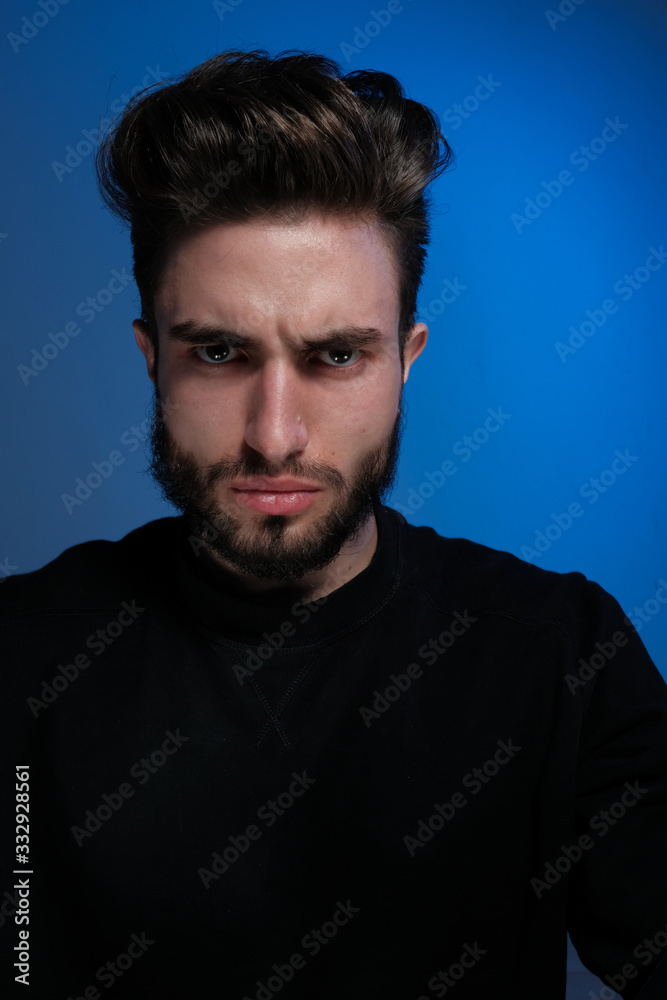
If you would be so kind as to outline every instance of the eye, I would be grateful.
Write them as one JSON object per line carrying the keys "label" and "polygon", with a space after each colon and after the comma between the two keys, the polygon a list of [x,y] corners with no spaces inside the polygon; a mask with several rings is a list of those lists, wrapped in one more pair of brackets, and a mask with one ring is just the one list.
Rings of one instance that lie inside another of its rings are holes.
{"label": "eye", "polygon": [[217,344],[201,346],[195,349],[195,353],[202,361],[211,365],[218,365],[234,359],[235,355],[232,353],[237,349],[223,342]]}
{"label": "eye", "polygon": [[359,359],[363,355],[359,349],[342,346],[340,347],[331,347],[317,353],[328,366],[341,368],[348,367],[352,367]]}

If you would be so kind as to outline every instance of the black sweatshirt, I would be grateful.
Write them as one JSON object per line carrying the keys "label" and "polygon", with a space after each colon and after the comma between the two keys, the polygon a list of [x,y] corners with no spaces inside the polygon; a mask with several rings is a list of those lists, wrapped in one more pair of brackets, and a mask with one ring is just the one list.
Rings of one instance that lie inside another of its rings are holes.
{"label": "black sweatshirt", "polygon": [[[430,1000],[435,997],[563,1000],[567,928],[586,966],[629,999],[662,1000],[667,996],[667,713],[667,687],[616,600],[579,573],[555,574],[468,540],[445,538],[384,506],[377,509],[379,545],[367,569],[322,600],[300,605],[293,593],[247,599],[177,517],[152,521],[117,542],[95,541],[75,546],[37,572],[7,578],[0,586],[0,645],[4,715],[0,995],[52,1000],[105,997],[324,1000]],[[16,842],[14,797],[29,794],[29,835],[21,811]]]}

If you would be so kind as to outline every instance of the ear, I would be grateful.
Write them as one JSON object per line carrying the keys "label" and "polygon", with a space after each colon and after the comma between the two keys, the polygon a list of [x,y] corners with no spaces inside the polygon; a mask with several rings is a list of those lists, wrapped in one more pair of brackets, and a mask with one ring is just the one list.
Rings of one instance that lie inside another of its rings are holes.
{"label": "ear", "polygon": [[404,362],[403,383],[407,381],[408,375],[412,364],[425,348],[428,337],[428,328],[425,324],[420,322],[414,325],[409,332],[406,341],[404,349]]}
{"label": "ear", "polygon": [[148,331],[147,325],[142,319],[137,319],[133,321],[133,327],[136,341],[138,346],[146,360],[148,374],[150,379],[155,383],[156,378],[155,363],[155,351],[153,343]]}

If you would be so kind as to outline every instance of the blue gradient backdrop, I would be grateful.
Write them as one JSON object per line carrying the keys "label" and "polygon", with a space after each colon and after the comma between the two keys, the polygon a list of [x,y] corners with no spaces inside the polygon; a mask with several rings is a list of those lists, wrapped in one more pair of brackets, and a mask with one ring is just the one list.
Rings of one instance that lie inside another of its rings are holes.
{"label": "blue gradient backdrop", "polygon": [[[566,0],[550,9],[536,0],[500,4],[485,0],[457,4],[410,0],[391,4],[343,0],[318,7],[306,0],[146,3],[10,0],[3,5],[2,80],[5,95],[0,258],[4,285],[1,383],[3,454],[1,573],[30,571],[76,543],[100,537],[116,539],[144,522],[170,513],[146,472],[147,454],[140,438],[152,392],[129,325],[140,309],[133,283],[111,296],[105,292],[114,270],[130,269],[129,237],[100,204],[92,174],[92,141],[101,118],[125,103],[130,92],[156,76],[180,74],[225,47],[311,48],[337,59],[346,70],[371,67],[396,73],[412,96],[438,112],[459,163],[434,186],[433,240],[419,310],[430,326],[429,346],[411,373],[406,390],[408,423],[393,504],[445,535],[468,537],[559,571],[580,570],[614,594],[628,612],[642,608],[641,637],[662,671],[667,671],[667,606],[654,597],[667,577],[667,525],[665,520],[666,370],[665,310],[667,219],[664,176],[667,13],[656,1]],[[80,504],[68,511],[62,497],[116,449],[124,461]],[[485,441],[484,420],[499,407],[508,417]],[[82,331],[60,350],[51,338],[76,322]],[[627,457],[621,474],[610,471],[617,450]],[[101,310],[92,314],[78,307],[91,295]],[[575,501],[582,513],[569,524],[563,515]],[[599,475],[604,491],[586,484]],[[558,190],[563,170],[572,178]]]}

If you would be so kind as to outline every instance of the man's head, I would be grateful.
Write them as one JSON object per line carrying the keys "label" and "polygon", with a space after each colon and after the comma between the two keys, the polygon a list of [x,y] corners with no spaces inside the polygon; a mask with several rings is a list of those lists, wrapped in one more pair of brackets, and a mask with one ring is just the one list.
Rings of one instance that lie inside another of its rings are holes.
{"label": "man's head", "polygon": [[[211,59],[175,84],[138,96],[101,148],[97,167],[106,203],[131,224],[136,280],[142,297],[142,317],[134,327],[160,402],[169,401],[155,419],[153,471],[168,497],[187,515],[198,533],[208,521],[210,546],[233,567],[254,577],[293,579],[329,563],[366,520],[393,480],[400,433],[402,384],[426,340],[426,327],[413,321],[428,235],[424,188],[448,163],[451,155],[431,111],[405,98],[397,80],[383,73],[356,72],[342,78],[333,61],[303,53],[271,59],[264,53],[231,53]],[[291,490],[290,479],[316,490]]]}

